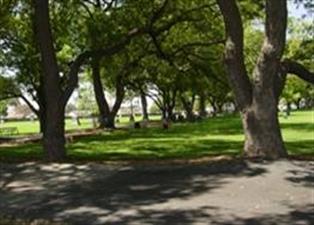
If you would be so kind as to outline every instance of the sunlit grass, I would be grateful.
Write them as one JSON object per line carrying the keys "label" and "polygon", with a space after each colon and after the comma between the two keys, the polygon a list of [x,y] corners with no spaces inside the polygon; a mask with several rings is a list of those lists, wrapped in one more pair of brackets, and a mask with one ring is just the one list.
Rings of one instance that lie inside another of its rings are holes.
{"label": "sunlit grass", "polygon": [[[0,130],[1,128],[10,127],[16,127],[18,131],[18,134],[11,134],[14,136],[19,135],[38,134],[39,132],[39,122],[36,120],[33,121],[29,120],[25,120],[23,121],[11,121],[5,122],[0,124]],[[85,119],[80,119],[80,125],[78,125],[76,121],[71,119],[66,119],[66,130],[70,131],[77,130],[88,129],[93,128],[94,125],[92,119],[83,118]],[[119,123],[116,124],[119,126],[124,126],[130,124],[128,116],[124,116],[119,119]],[[152,119],[155,120],[160,118],[160,116],[156,115],[158,116],[151,116]],[[140,116],[136,116],[135,120],[140,122],[141,118]]]}
{"label": "sunlit grass", "polygon": [[[165,130],[160,127],[143,129],[118,130],[111,132],[103,132],[102,134],[76,139],[67,145],[69,158],[75,160],[110,160],[133,159],[156,159],[179,158],[194,158],[202,156],[219,155],[240,155],[244,140],[241,122],[239,116],[224,116],[226,117],[211,118],[201,122],[193,123],[172,124],[169,130]],[[299,112],[293,112],[289,118],[280,117],[282,131],[289,153],[293,155],[314,155],[314,127],[313,112],[307,111],[301,111]],[[42,157],[41,147],[37,144],[29,144],[16,147],[0,147],[0,156],[3,160],[7,160],[15,158],[38,158]]]}

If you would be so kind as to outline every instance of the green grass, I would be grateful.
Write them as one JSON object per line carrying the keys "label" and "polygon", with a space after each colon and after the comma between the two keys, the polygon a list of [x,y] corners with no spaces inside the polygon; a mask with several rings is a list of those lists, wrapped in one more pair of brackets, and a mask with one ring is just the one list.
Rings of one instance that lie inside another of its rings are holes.
{"label": "green grass", "polygon": [[[35,134],[39,133],[39,122],[35,120],[36,121],[11,121],[0,124],[0,128],[11,127],[17,127],[19,134],[17,135],[21,136],[31,134]],[[82,119],[80,120],[81,124],[79,127],[76,122],[70,119],[66,119],[66,130],[70,131],[73,130],[79,130],[84,129],[93,128],[93,124],[91,119]],[[120,125],[127,125],[129,122],[129,118],[125,116],[121,118],[119,123],[117,124]],[[160,116],[152,116],[151,119],[160,119]],[[138,115],[135,119],[138,121],[142,119]],[[18,134],[12,134],[15,136]]]}
{"label": "green grass", "polygon": [[[18,129],[19,135],[34,134],[38,133],[39,131],[39,122],[37,121],[9,121],[11,122],[6,122],[2,124],[0,124],[0,128],[5,127],[15,127]],[[77,126],[77,124],[73,121],[69,119],[67,119],[66,122],[66,130],[83,129],[88,128],[92,128],[92,124],[90,120],[86,119],[82,119],[81,122],[81,126]]]}
{"label": "green grass", "polygon": [[[140,130],[131,129],[127,131],[119,130],[110,133],[106,132],[98,135],[78,139],[68,145],[68,154],[70,159],[77,160],[110,160],[133,159],[157,159],[180,158],[194,158],[202,156],[219,155],[235,155],[240,154],[243,144],[243,136],[241,123],[239,117],[235,116],[224,116],[226,117],[213,118],[197,123],[191,124],[187,123],[181,124],[173,124],[169,130],[164,130],[160,128],[138,129]],[[298,112],[293,112],[289,118],[280,117],[282,131],[289,153],[293,155],[314,155],[314,113],[309,111],[302,111]],[[23,159],[38,159],[42,157],[41,147],[37,144],[28,144],[16,147],[0,147],[0,157],[2,160]]]}

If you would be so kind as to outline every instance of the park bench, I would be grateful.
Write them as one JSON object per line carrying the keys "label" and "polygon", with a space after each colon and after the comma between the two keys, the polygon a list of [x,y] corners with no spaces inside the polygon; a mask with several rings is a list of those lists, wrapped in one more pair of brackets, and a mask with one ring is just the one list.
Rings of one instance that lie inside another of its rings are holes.
{"label": "park bench", "polygon": [[18,129],[17,127],[2,127],[4,128],[0,128],[0,135],[3,136],[10,136],[15,134],[19,134]]}

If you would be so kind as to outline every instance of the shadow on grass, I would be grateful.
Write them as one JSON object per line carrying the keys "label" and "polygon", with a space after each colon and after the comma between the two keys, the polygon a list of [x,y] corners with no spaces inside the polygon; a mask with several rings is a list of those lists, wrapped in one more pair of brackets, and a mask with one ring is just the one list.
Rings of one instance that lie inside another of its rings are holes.
{"label": "shadow on grass", "polygon": [[[243,146],[243,141],[213,140],[198,140],[194,141],[170,140],[161,141],[157,139],[145,139],[135,140],[131,138],[128,142],[124,141],[118,142],[111,142],[104,140],[102,136],[99,137],[85,138],[79,140],[74,143],[68,145],[68,154],[70,159],[74,160],[88,160],[95,161],[112,160],[149,159],[194,158],[205,156],[230,155],[239,155]],[[44,156],[40,145],[36,144],[28,144],[19,146],[3,147],[0,148],[0,161],[7,162],[39,160]],[[303,140],[305,141],[286,142],[286,144],[289,154],[293,156],[313,156],[314,152],[314,140]]]}
{"label": "shadow on grass", "polygon": [[110,160],[133,159],[159,159],[182,158],[195,158],[203,156],[226,155],[235,155],[239,154],[239,148],[240,150],[243,142],[218,140],[197,140],[193,141],[185,140],[187,141],[179,140],[166,140],[162,141],[156,140],[139,140],[135,140],[129,141],[124,145],[113,143],[92,140],[94,142],[81,142],[69,146],[69,156],[77,159]]}
{"label": "shadow on grass", "polygon": [[282,123],[281,126],[282,129],[286,129],[298,131],[307,132],[312,132],[313,134],[314,130],[314,123],[310,123],[311,122],[307,123]]}
{"label": "shadow on grass", "polygon": [[[68,144],[68,154],[72,160],[97,160],[150,159],[183,158],[193,158],[202,156],[221,155],[235,155],[240,154],[243,147],[243,133],[241,123],[239,117],[233,116],[227,117],[213,118],[200,122],[192,123],[173,124],[170,129],[166,130],[159,128],[140,129],[118,130],[109,133],[105,132],[101,134],[87,137],[76,138],[73,142]],[[0,147],[0,161],[37,160],[43,156],[41,148],[38,144],[27,144],[25,145],[6,147]],[[314,140],[302,140],[293,142],[288,140],[286,142],[287,149],[291,155],[314,155]],[[293,119],[291,123],[286,121],[281,125],[284,131],[288,131],[295,130],[299,132],[308,134],[313,131],[313,124],[301,123],[293,123]]]}
{"label": "shadow on grass", "polygon": [[43,158],[43,154],[42,147],[38,144],[24,144],[22,145],[12,146],[0,147],[0,161],[5,162],[25,161],[38,160]]}
{"label": "shadow on grass", "polygon": [[310,140],[306,140],[298,141],[291,142],[293,141],[286,141],[285,144],[288,150],[289,154],[294,155],[301,155],[299,156],[305,155],[314,156],[314,139]]}

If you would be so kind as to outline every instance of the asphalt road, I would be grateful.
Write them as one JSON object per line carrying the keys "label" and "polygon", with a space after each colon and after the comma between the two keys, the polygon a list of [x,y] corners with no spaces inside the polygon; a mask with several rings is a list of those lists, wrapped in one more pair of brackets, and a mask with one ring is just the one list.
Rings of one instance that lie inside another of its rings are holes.
{"label": "asphalt road", "polygon": [[314,224],[314,162],[304,161],[253,162],[235,161],[225,161],[223,162],[210,162],[199,165],[135,165],[114,166],[95,164],[80,165],[68,164],[43,164],[33,163],[11,164],[0,164],[0,212],[5,215],[32,220],[40,218],[77,225],[120,224],[131,224],[142,225],[150,224],[167,225],[212,224],[259,225],[282,224],[309,225]]}

